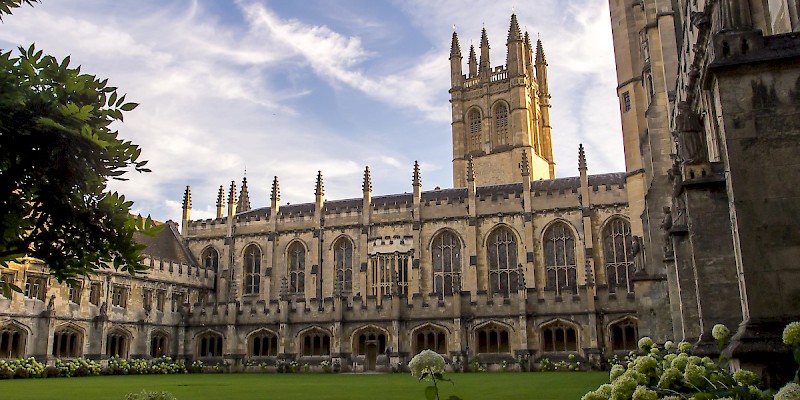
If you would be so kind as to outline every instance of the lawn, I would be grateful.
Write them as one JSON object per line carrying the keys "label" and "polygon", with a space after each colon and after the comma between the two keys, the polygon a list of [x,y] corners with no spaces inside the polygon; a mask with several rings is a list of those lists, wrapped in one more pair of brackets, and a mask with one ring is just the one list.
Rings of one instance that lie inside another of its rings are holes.
{"label": "lawn", "polygon": [[[409,374],[379,374],[361,375],[339,374],[192,374],[186,375],[107,376],[76,378],[28,379],[0,381],[0,398],[17,400],[32,399],[86,400],[103,399],[122,400],[126,393],[144,389],[169,391],[180,400],[223,399],[248,399],[291,400],[302,399],[327,400],[393,400],[424,399],[423,391],[425,386]],[[493,373],[447,374],[455,384],[445,382],[440,384],[442,400],[454,393],[465,400],[489,399],[493,400],[512,399],[552,400],[561,399],[578,399],[586,392],[607,381],[608,375],[603,372],[574,373],[566,372],[540,372],[536,373]]]}

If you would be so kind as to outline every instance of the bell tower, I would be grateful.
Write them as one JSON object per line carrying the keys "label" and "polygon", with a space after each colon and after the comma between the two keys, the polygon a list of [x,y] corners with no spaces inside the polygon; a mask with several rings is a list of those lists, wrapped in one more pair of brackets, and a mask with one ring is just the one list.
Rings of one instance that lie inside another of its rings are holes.
{"label": "bell tower", "polygon": [[467,164],[471,157],[478,186],[523,182],[519,162],[525,156],[530,164],[530,176],[525,178],[534,180],[555,178],[555,163],[553,158],[549,110],[550,105],[547,78],[547,67],[541,40],[533,50],[528,33],[521,34],[516,15],[512,14],[506,45],[507,49],[506,65],[492,68],[489,59],[489,42],[486,30],[482,30],[480,44],[480,63],[477,62],[474,48],[470,48],[467,74],[462,74],[462,56],[457,33],[453,33],[450,56],[451,72],[451,90],[453,158],[453,175],[454,187],[467,187]]}

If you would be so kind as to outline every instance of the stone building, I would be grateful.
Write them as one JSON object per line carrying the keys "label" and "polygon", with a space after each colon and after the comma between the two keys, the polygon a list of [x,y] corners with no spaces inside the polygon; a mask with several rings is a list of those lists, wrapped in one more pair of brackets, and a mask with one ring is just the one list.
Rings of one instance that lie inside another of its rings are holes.
{"label": "stone building", "polygon": [[[664,273],[668,283],[670,316],[662,314],[659,318],[673,323],[672,336],[697,343],[697,352],[712,353],[719,352],[710,333],[713,325],[721,322],[737,333],[725,351],[735,366],[765,367],[765,377],[791,370],[780,365],[792,361],[779,336],[786,323],[800,318],[800,265],[796,264],[800,248],[797,232],[800,210],[798,203],[800,128],[800,3],[796,0],[646,1],[610,1],[618,73],[620,102],[629,175],[641,174],[644,185],[628,184],[631,214],[642,214],[648,272]],[[639,224],[632,221],[635,236]]]}
{"label": "stone building", "polygon": [[373,197],[369,167],[364,170],[362,198],[327,201],[321,172],[317,177],[314,203],[281,206],[278,177],[274,179],[269,207],[251,208],[246,178],[240,190],[220,188],[215,219],[191,220],[191,191],[186,189],[180,235],[173,221],[156,238],[142,238],[151,268],[148,274],[132,277],[104,269],[73,288],[58,284],[46,275],[46,267],[30,259],[2,276],[25,287],[25,294],[0,300],[0,357],[33,355],[43,359],[84,356],[102,359],[114,355],[150,358],[164,354],[240,366],[249,361],[297,360],[302,363],[340,362],[345,368],[372,369],[405,362],[427,347],[448,357],[487,363],[574,355],[598,361],[603,354],[634,349],[641,324],[636,314],[640,299],[633,272],[644,265],[640,243],[634,236],[628,206],[630,178],[624,173],[589,175],[583,147],[579,149],[578,177],[554,178],[547,65],[541,41],[533,46],[512,15],[507,41],[507,65],[491,68],[487,32],[482,32],[480,65],[471,47],[465,75],[457,34],[453,34],[451,50],[454,188],[422,192],[419,165],[413,167],[410,193]]}

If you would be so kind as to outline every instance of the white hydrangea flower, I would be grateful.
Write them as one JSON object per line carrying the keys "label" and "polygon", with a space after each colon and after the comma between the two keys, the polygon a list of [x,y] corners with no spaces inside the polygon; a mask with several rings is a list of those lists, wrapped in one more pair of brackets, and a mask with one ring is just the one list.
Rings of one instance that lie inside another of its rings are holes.
{"label": "white hydrangea flower", "polygon": [[782,336],[784,343],[790,346],[800,346],[800,322],[792,322],[786,326],[783,332]]}
{"label": "white hydrangea flower", "polygon": [[721,342],[725,341],[729,337],[730,333],[729,329],[725,325],[719,324],[715,324],[712,329],[712,337],[716,340]]}
{"label": "white hydrangea flower", "polygon": [[793,382],[789,382],[777,392],[774,396],[774,400],[796,400],[800,399],[800,385]]}
{"label": "white hydrangea flower", "polygon": [[419,377],[425,373],[440,374],[444,372],[445,362],[444,358],[436,352],[429,350],[424,350],[413,357],[408,366],[411,371],[412,375]]}

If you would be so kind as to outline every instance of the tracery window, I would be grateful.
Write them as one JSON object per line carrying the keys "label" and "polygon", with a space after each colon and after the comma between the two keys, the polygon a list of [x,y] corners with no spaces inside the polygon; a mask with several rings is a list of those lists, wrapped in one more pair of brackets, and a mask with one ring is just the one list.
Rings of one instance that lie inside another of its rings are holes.
{"label": "tracery window", "polygon": [[106,342],[106,356],[114,356],[124,358],[128,358],[128,336],[122,332],[118,331],[113,331],[107,335]]}
{"label": "tracery window", "polygon": [[328,333],[318,329],[312,329],[304,334],[301,339],[301,354],[304,356],[326,356],[330,355],[330,336]]}
{"label": "tracery window", "polygon": [[0,328],[0,359],[15,359],[24,357],[25,347],[26,332],[12,325],[8,325]]}
{"label": "tracery window", "polygon": [[577,351],[577,333],[574,326],[559,322],[556,322],[548,325],[542,328],[543,347],[541,351],[548,352]]}
{"label": "tracery window", "polygon": [[166,355],[168,350],[167,337],[164,333],[156,332],[151,335],[150,348],[150,356],[154,358],[160,357]]}
{"label": "tracery window", "polygon": [[569,227],[564,222],[557,222],[549,227],[545,233],[544,238],[544,253],[546,274],[547,280],[546,289],[555,291],[557,296],[566,293],[577,294],[577,278],[575,248],[575,239]]}
{"label": "tracery window", "polygon": [[209,247],[204,250],[201,258],[203,263],[204,268],[208,270],[217,271],[219,264],[219,254],[213,247]]}
{"label": "tracery window", "polygon": [[611,333],[611,342],[612,350],[637,350],[638,331],[638,327],[635,320],[629,318],[611,325],[610,329]]}
{"label": "tracery window", "polygon": [[432,248],[432,256],[433,272],[434,292],[441,297],[445,295],[451,295],[456,291],[460,291],[461,253],[461,241],[456,235],[448,231],[444,231],[435,237]]}
{"label": "tracery window", "polygon": [[270,357],[277,356],[278,350],[278,343],[277,336],[272,333],[264,331],[251,335],[249,346],[250,356],[253,357]]}
{"label": "tracery window", "polygon": [[69,302],[73,303],[80,304],[81,300],[82,289],[82,285],[79,281],[71,284],[67,282],[68,288],[68,298]]}
{"label": "tracery window", "polygon": [[304,293],[305,267],[305,248],[300,242],[293,242],[288,249],[289,269],[289,293]]}
{"label": "tracery window", "polygon": [[509,134],[508,125],[509,127],[508,109],[505,104],[500,104],[495,107],[494,112],[495,141],[494,144],[495,147],[509,144],[508,136]]}
{"label": "tracery window", "polygon": [[26,280],[25,289],[25,296],[29,298],[38,299],[44,301],[45,299],[47,288],[46,286],[47,280],[46,278],[39,276],[28,276]]}
{"label": "tracery window", "polygon": [[111,293],[112,301],[112,305],[117,307],[121,307],[123,308],[127,307],[128,291],[129,290],[127,287],[120,285],[112,285]]}
{"label": "tracery window", "polygon": [[244,295],[260,294],[261,278],[261,250],[254,244],[250,244],[245,250],[244,257],[245,288]]}
{"label": "tracery window", "polygon": [[221,357],[222,355],[223,339],[221,335],[217,333],[210,332],[202,335],[198,340],[198,357]]}
{"label": "tracery window", "polygon": [[368,293],[373,296],[377,297],[378,303],[382,302],[382,297],[393,294],[408,295],[408,285],[411,262],[412,258],[410,253],[396,253],[384,254],[378,253],[370,257],[370,264],[368,274],[369,278]]}
{"label": "tracery window", "polygon": [[65,328],[54,332],[52,355],[57,358],[69,358],[80,357],[82,354],[82,334],[71,328]]}
{"label": "tracery window", "polygon": [[604,227],[603,238],[604,252],[606,272],[609,292],[614,293],[617,287],[632,293],[634,288],[632,282],[635,267],[631,252],[631,248],[633,239],[631,232],[630,224],[622,218],[615,218]]}
{"label": "tracery window", "polygon": [[477,341],[477,353],[509,353],[510,351],[509,333],[508,329],[499,325],[493,323],[477,329],[475,333]]}
{"label": "tracery window", "polygon": [[353,262],[353,247],[352,243],[349,239],[342,237],[335,242],[334,249],[334,258],[336,269],[336,283],[341,291],[341,293],[352,293]]}
{"label": "tracery window", "polygon": [[387,337],[385,333],[378,329],[370,328],[372,329],[365,329],[359,332],[358,336],[356,337],[357,341],[353,350],[355,354],[362,355],[366,355],[368,344],[375,344],[378,353],[382,353],[387,347]]}
{"label": "tracery window", "polygon": [[415,355],[427,349],[428,349],[440,354],[446,354],[447,352],[446,331],[441,328],[433,326],[426,326],[415,331],[414,338],[414,343]]}
{"label": "tracery window", "polygon": [[518,289],[518,279],[517,246],[516,239],[513,233],[509,228],[501,227],[492,232],[488,240],[487,249],[489,269],[489,281],[491,293],[507,296]]}

